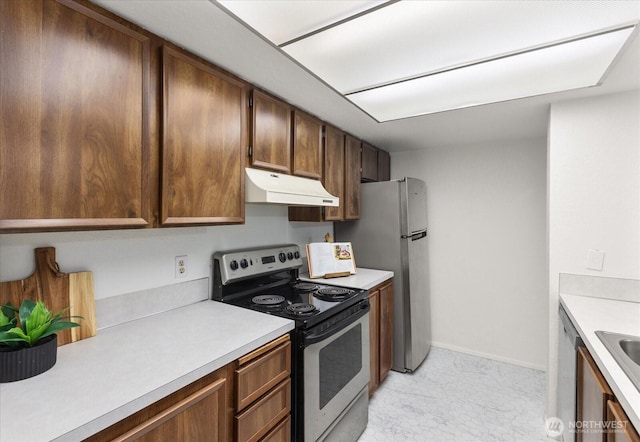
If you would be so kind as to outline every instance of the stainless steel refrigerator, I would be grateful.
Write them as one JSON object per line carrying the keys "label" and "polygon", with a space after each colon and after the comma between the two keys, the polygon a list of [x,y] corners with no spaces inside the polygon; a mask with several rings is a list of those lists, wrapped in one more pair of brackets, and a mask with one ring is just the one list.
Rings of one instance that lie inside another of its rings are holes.
{"label": "stainless steel refrigerator", "polygon": [[394,271],[394,327],[393,370],[403,372],[415,370],[427,356],[431,343],[431,330],[428,267],[427,238],[426,186],[423,180],[408,178],[383,182],[365,183],[361,184],[361,216],[359,220],[333,223],[336,241],[348,241],[352,243],[357,267],[388,270]]}

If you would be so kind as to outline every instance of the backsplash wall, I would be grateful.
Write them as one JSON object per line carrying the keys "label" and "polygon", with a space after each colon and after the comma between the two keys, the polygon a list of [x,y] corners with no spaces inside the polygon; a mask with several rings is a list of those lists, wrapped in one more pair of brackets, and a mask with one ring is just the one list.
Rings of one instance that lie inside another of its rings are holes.
{"label": "backsplash wall", "polygon": [[[300,245],[302,255],[306,254],[304,247],[305,243],[323,241],[327,232],[333,233],[333,223],[292,223],[288,221],[287,206],[246,204],[246,220],[244,225],[99,231],[7,234],[0,234],[0,282],[27,278],[35,269],[33,250],[38,247],[52,246],[56,248],[56,260],[63,272],[93,271],[96,300],[211,276],[211,259],[214,251],[286,243],[294,243]],[[188,275],[184,278],[176,279],[174,270],[175,256],[188,255]]]}

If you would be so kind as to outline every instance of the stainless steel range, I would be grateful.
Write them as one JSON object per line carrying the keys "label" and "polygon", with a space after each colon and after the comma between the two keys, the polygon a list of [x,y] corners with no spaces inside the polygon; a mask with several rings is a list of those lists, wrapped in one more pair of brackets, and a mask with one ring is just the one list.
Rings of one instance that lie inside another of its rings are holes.
{"label": "stainless steel range", "polygon": [[291,333],[292,345],[292,441],[333,440],[343,442],[356,441],[366,426],[368,418],[369,347],[369,307],[367,291],[301,281],[298,277],[298,269],[303,265],[298,245],[289,244],[277,246],[219,252],[213,255],[213,299],[241,307],[295,320],[295,328]]}

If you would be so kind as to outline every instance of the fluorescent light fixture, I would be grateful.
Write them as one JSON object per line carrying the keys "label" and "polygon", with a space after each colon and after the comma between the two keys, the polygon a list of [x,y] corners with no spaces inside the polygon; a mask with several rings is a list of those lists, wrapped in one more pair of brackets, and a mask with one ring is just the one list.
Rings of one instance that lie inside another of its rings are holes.
{"label": "fluorescent light fixture", "polygon": [[346,0],[338,1],[316,0],[267,0],[216,0],[219,4],[246,23],[277,46],[337,22],[383,4],[387,0]]}
{"label": "fluorescent light fixture", "polygon": [[583,1],[487,0],[410,1],[350,0],[337,1],[325,0],[217,0],[215,2],[276,45],[300,65],[377,120],[386,121],[598,85],[640,21],[640,1],[596,0]]}
{"label": "fluorescent light fixture", "polygon": [[347,95],[348,99],[380,122],[527,97],[598,85],[610,65],[633,31],[634,27],[627,28],[573,41],[441,72],[422,77]]}
{"label": "fluorescent light fixture", "polygon": [[283,47],[285,52],[340,93],[345,94],[454,67],[540,47],[636,23],[640,20],[640,1],[534,1],[506,0],[490,1],[427,1],[399,1]]}

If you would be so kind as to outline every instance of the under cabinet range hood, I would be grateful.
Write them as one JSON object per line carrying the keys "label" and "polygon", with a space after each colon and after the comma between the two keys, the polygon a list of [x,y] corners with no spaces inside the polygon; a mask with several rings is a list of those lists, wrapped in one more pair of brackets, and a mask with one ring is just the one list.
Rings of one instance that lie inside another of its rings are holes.
{"label": "under cabinet range hood", "polygon": [[250,203],[265,203],[310,206],[330,206],[337,207],[340,199],[327,192],[320,182],[316,180],[251,168],[246,168],[245,202]]}

